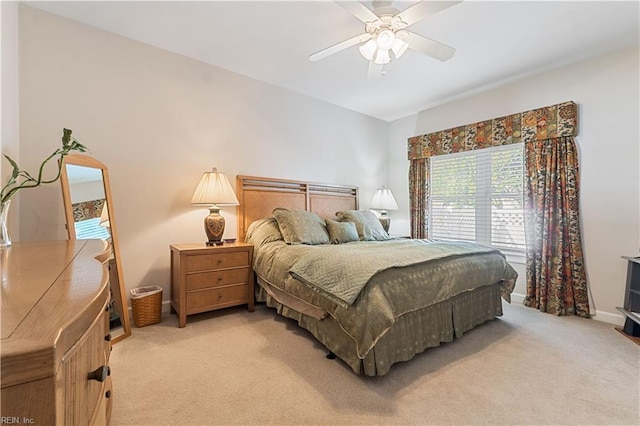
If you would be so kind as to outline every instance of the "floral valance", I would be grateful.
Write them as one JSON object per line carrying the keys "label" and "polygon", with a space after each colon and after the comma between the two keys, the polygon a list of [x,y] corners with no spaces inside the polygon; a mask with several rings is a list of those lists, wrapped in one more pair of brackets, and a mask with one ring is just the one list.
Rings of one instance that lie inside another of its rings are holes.
{"label": "floral valance", "polygon": [[97,199],[99,200],[94,200],[76,203],[72,204],[72,209],[74,220],[74,222],[82,221],[100,217],[102,212],[103,207],[106,199]]}
{"label": "floral valance", "polygon": [[503,145],[568,136],[575,136],[577,132],[577,107],[573,101],[562,103],[502,117],[413,137],[408,139],[408,156],[409,160]]}

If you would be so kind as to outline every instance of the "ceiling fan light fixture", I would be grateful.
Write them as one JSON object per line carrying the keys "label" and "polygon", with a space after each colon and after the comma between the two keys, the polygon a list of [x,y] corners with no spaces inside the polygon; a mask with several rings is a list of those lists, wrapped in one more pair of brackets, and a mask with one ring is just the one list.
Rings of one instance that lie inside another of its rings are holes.
{"label": "ceiling fan light fixture", "polygon": [[395,30],[399,30],[404,28],[408,25],[404,22],[402,20],[399,16],[396,15],[391,18],[390,23],[391,28]]}
{"label": "ceiling fan light fixture", "polygon": [[408,43],[400,38],[401,37],[396,37],[396,38],[391,49],[393,52],[396,59],[401,57],[407,50],[409,46],[409,43]]}
{"label": "ceiling fan light fixture", "polygon": [[393,7],[393,0],[376,0],[372,2],[373,10],[364,4],[364,0],[355,1],[334,0],[334,2],[343,8],[364,24],[364,33],[328,47],[309,56],[309,60],[314,62],[353,46],[359,45],[359,50],[362,55],[369,63],[369,69],[375,69],[374,65],[384,65],[402,56],[409,48],[443,62],[451,59],[455,52],[454,48],[439,42],[405,30],[405,29],[429,16],[462,2],[463,0],[448,1],[444,2],[424,0],[414,1],[414,4],[400,11]]}
{"label": "ceiling fan light fixture", "polygon": [[374,61],[375,64],[381,65],[385,65],[391,62],[391,59],[388,50],[378,49],[375,56]]}
{"label": "ceiling fan light fixture", "polygon": [[359,50],[363,57],[369,61],[373,59],[376,52],[377,46],[377,42],[373,39],[371,39],[359,47]]}
{"label": "ceiling fan light fixture", "polygon": [[387,29],[382,31],[377,35],[376,40],[378,48],[386,51],[390,49],[393,45],[395,40],[396,40],[396,36],[393,31]]}

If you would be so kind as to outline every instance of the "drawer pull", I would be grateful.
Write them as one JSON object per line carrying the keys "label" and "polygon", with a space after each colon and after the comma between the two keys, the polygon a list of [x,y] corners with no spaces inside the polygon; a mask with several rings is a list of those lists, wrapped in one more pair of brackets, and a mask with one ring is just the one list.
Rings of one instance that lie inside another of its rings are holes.
{"label": "drawer pull", "polygon": [[112,337],[111,333],[107,334],[105,337],[105,341],[106,341],[110,342],[112,339]]}
{"label": "drawer pull", "polygon": [[218,264],[222,264],[223,262],[223,258],[218,258],[217,261]]}
{"label": "drawer pull", "polygon": [[108,366],[104,365],[100,367],[93,371],[88,374],[88,380],[95,380],[99,382],[104,382],[106,379],[110,374],[110,369]]}

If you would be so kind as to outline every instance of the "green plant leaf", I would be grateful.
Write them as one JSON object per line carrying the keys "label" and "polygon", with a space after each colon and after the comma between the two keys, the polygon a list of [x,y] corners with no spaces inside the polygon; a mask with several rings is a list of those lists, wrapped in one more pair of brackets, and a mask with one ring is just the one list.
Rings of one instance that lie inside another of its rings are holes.
{"label": "green plant leaf", "polygon": [[[63,128],[62,147],[57,149],[41,163],[38,171],[38,175],[37,179],[33,177],[26,171],[20,170],[18,164],[6,154],[4,156],[13,168],[12,176],[0,191],[0,202],[4,202],[10,199],[21,189],[37,187],[43,184],[55,182],[60,178],[62,165],[62,159],[71,151],[87,152],[87,148],[71,136],[72,132],[70,129]],[[59,158],[57,173],[54,178],[49,180],[43,179],[43,174],[45,166],[48,162],[56,156]]]}
{"label": "green plant leaf", "polygon": [[13,168],[12,175],[12,179],[15,179],[18,175],[20,170],[16,162],[7,155],[5,153],[4,156],[7,160],[12,166]]}
{"label": "green plant leaf", "polygon": [[63,148],[67,148],[70,142],[71,138],[72,130],[65,128],[63,130],[62,143],[63,141]]}

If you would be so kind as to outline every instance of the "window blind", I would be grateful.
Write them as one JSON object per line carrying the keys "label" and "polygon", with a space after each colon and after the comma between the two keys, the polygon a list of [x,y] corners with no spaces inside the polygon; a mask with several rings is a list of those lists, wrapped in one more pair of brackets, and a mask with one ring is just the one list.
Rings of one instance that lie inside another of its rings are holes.
{"label": "window blind", "polygon": [[110,234],[106,227],[100,226],[100,217],[96,217],[98,218],[94,218],[76,222],[74,223],[75,227],[76,237],[78,239],[106,239],[110,238]]}
{"label": "window blind", "polygon": [[525,247],[523,205],[523,145],[520,143],[497,147],[431,157],[429,212],[429,224],[432,238],[466,240],[502,249],[523,252]]}

